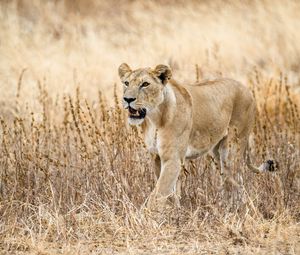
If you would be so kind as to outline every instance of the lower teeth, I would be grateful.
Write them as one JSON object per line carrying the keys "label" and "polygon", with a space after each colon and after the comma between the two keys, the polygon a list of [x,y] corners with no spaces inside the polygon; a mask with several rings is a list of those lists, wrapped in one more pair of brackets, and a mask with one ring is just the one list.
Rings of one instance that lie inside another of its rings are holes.
{"label": "lower teeth", "polygon": [[144,118],[145,116],[145,110],[143,109],[139,110],[135,110],[137,111],[135,113],[129,112],[129,117],[134,118]]}

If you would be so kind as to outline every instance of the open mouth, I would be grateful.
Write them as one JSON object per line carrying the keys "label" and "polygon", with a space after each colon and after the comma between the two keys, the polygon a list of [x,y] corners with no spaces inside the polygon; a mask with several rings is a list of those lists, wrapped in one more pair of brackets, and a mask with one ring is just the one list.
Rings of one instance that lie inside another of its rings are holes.
{"label": "open mouth", "polygon": [[129,112],[129,117],[133,119],[144,119],[146,115],[146,110],[147,109],[143,108],[137,110],[129,106],[128,108]]}

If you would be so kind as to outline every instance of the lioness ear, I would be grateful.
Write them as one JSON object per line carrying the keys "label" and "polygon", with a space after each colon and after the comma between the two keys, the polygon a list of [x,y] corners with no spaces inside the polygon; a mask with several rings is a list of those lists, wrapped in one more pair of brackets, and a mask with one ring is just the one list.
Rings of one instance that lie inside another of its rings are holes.
{"label": "lioness ear", "polygon": [[167,84],[168,80],[170,80],[172,76],[172,73],[169,67],[165,65],[157,65],[154,70],[155,75],[159,78],[164,85]]}
{"label": "lioness ear", "polygon": [[118,71],[119,75],[120,78],[122,79],[126,73],[131,72],[131,70],[129,66],[125,63],[122,63],[119,67]]}

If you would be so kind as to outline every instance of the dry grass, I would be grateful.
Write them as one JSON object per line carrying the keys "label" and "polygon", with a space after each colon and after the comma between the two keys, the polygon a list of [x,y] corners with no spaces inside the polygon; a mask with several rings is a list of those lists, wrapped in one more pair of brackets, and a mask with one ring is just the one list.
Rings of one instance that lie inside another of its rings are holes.
{"label": "dry grass", "polygon": [[[167,3],[127,1],[109,3],[92,1],[39,2],[33,0],[31,7],[23,1],[1,2],[0,45],[0,81],[1,85],[0,110],[0,254],[300,254],[300,174],[299,45],[299,5],[295,0],[286,3],[265,1],[242,3],[233,0],[220,9],[220,1],[209,3],[192,1],[184,6],[181,1],[171,1]],[[126,117],[119,104],[116,68],[123,60],[138,66],[169,62],[179,80],[194,81],[203,77],[217,74],[238,78],[253,89],[259,109],[251,146],[251,155],[257,165],[267,158],[275,158],[279,164],[279,172],[256,175],[248,171],[239,159],[232,159],[232,173],[240,188],[229,185],[221,189],[218,175],[209,156],[187,164],[188,172],[182,190],[181,209],[169,212],[163,221],[157,222],[140,208],[156,183],[151,158],[139,137],[140,129],[126,126]]]}

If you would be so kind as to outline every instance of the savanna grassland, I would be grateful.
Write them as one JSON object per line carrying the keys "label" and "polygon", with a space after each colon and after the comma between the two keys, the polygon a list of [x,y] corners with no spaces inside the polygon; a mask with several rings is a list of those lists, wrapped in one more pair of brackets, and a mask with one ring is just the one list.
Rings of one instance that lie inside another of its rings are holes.
{"label": "savanna grassland", "polygon": [[[259,1],[174,1],[159,1],[33,0],[1,0],[0,8],[0,254],[202,254],[300,254],[300,1],[263,0]],[[210,156],[186,163],[180,208],[169,211],[162,220],[158,221],[142,208],[155,183],[152,158],[145,148],[139,128],[127,126],[126,114],[121,107],[121,85],[118,79],[117,68],[123,61],[134,67],[168,64],[179,82],[191,82],[223,76],[236,79],[250,87],[257,101],[257,117],[251,140],[251,159],[257,165],[271,157],[278,163],[278,171],[258,175],[250,172],[239,158],[231,157],[231,174],[238,185],[221,186],[218,172]]]}

